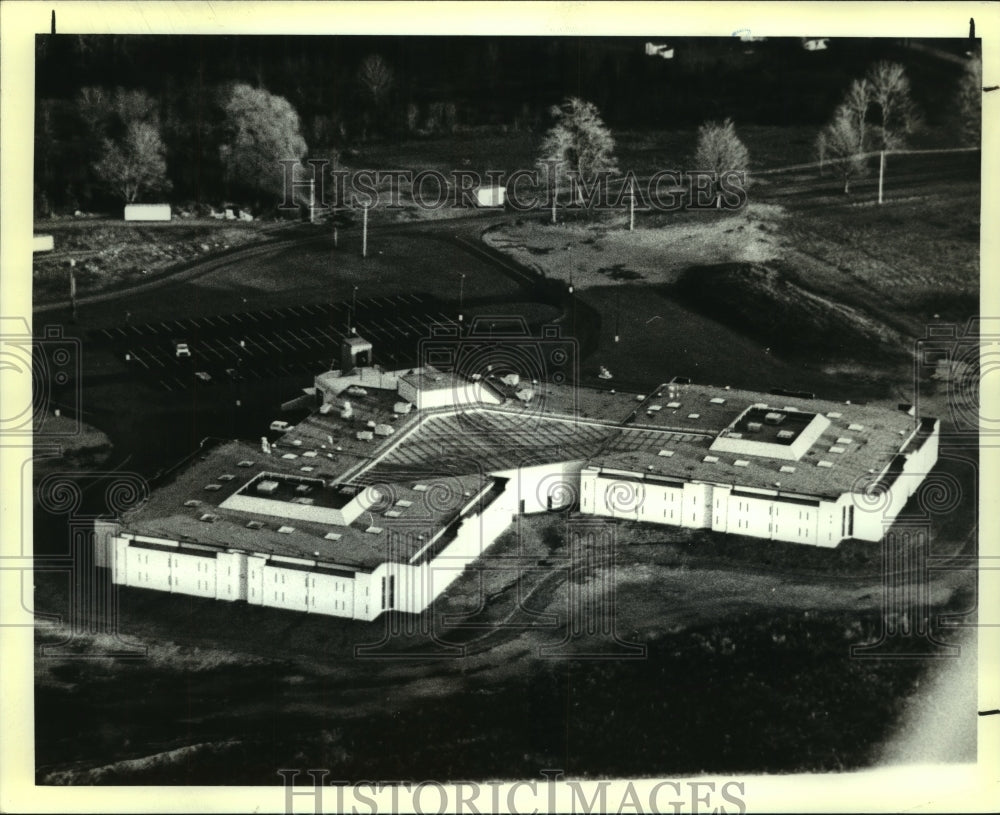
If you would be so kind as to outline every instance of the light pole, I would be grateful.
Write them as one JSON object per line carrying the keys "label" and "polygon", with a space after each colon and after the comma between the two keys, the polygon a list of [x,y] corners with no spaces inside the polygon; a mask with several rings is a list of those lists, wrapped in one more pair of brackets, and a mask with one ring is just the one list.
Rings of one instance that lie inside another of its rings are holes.
{"label": "light pole", "polygon": [[464,283],[466,276],[464,273],[460,273],[460,298],[459,321],[461,323],[463,319],[464,303]]}
{"label": "light pole", "polygon": [[356,317],[356,297],[359,286],[354,284],[352,292],[352,301],[348,324],[348,334],[350,335],[352,331],[356,331],[355,319]]}
{"label": "light pole", "polygon": [[620,339],[620,324],[621,306],[620,302],[621,282],[620,280],[616,290],[616,325],[615,329],[614,342],[618,343]]}

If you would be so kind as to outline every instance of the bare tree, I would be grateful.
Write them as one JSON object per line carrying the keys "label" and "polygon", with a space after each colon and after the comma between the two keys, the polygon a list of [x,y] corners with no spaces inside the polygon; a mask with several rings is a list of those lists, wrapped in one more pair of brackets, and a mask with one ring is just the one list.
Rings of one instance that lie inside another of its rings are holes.
{"label": "bare tree", "polygon": [[877,128],[878,148],[884,150],[898,149],[904,145],[908,134],[914,129],[917,119],[916,109],[910,94],[910,85],[903,66],[897,63],[882,61],[875,64],[869,69],[867,80],[871,95],[871,101],[876,108],[879,124]]}
{"label": "bare tree", "polygon": [[827,160],[844,182],[844,193],[848,194],[850,190],[850,180],[865,175],[866,167],[863,154],[859,147],[862,136],[859,132],[858,122],[847,107],[842,105],[837,110],[832,121],[819,135],[817,143],[822,146]]}
{"label": "bare tree", "polygon": [[962,140],[966,145],[978,145],[981,140],[982,98],[983,89],[982,68],[982,62],[979,55],[974,55],[969,59],[963,76],[959,83],[957,95]]}
{"label": "bare tree", "polygon": [[696,168],[700,170],[711,170],[718,174],[732,171],[745,172],[749,164],[749,152],[736,133],[733,121],[728,118],[721,123],[709,122],[700,126],[695,157]]}
{"label": "bare tree", "polygon": [[561,187],[571,182],[577,187],[578,198],[583,193],[578,185],[592,182],[601,174],[609,174],[618,171],[614,153],[615,144],[612,134],[604,123],[596,105],[572,96],[561,105],[553,106],[550,111],[555,120],[542,142],[538,162],[543,174],[547,173],[549,163],[556,162],[556,183]]}
{"label": "bare tree", "polygon": [[[872,102],[872,88],[867,79],[853,80],[841,105],[845,114],[851,118],[858,136],[858,151],[863,152],[869,143],[868,134],[868,117]],[[835,118],[842,114],[835,113]]]}
{"label": "bare tree", "polygon": [[371,54],[362,61],[358,73],[358,81],[364,93],[372,103],[375,108],[380,108],[394,82],[394,75],[392,70],[380,54]]}
{"label": "bare tree", "polygon": [[135,202],[142,192],[147,191],[169,189],[169,183],[166,178],[165,150],[158,128],[150,122],[134,122],[128,125],[125,137],[120,142],[105,139],[101,156],[94,166],[94,170],[105,185],[128,203]]}

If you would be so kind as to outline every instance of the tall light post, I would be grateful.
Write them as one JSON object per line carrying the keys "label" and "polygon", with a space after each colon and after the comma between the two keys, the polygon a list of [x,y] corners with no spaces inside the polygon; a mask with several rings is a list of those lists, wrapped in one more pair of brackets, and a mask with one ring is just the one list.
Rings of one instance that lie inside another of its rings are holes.
{"label": "tall light post", "polygon": [[349,334],[356,330],[356,301],[358,288],[358,285],[354,285],[352,292],[352,300],[348,331]]}
{"label": "tall light post", "polygon": [[621,280],[619,280],[619,284],[616,288],[616,325],[615,329],[614,342],[618,343],[620,339],[620,327],[621,305],[620,301],[621,297]]}
{"label": "tall light post", "polygon": [[460,297],[459,320],[460,324],[463,320],[464,304],[464,283],[466,276],[464,273],[460,273]]}

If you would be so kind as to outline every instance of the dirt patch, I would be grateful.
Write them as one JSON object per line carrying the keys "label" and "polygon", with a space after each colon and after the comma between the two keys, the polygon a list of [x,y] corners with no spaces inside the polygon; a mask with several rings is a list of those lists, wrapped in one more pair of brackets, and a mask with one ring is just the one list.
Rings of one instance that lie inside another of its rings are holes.
{"label": "dirt patch", "polygon": [[488,245],[505,252],[524,265],[534,269],[544,276],[572,282],[578,289],[605,285],[609,279],[638,280],[652,284],[674,283],[687,267],[709,263],[762,262],[781,256],[781,248],[775,231],[784,214],[780,207],[757,204],[734,213],[696,212],[672,213],[662,218],[662,225],[636,228],[632,233],[622,218],[589,222],[584,221],[549,224],[543,219],[525,219],[487,231],[482,238]]}
{"label": "dirt patch", "polygon": [[35,226],[36,232],[53,234],[56,251],[33,256],[33,292],[36,303],[66,299],[69,295],[69,274],[72,262],[79,297],[144,279],[173,265],[262,239],[273,226],[260,223],[230,223],[211,220],[144,225],[102,220],[85,220],[78,222],[38,222]]}

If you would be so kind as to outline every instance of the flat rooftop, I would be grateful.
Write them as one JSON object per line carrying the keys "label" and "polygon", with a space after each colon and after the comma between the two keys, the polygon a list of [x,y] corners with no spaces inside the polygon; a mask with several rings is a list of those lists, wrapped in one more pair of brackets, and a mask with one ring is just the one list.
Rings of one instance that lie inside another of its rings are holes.
{"label": "flat rooftop", "polygon": [[[460,510],[493,481],[476,475],[456,474],[372,485],[374,505],[349,526],[328,525],[221,508],[221,504],[254,477],[276,472],[294,476],[301,474],[297,463],[274,454],[267,456],[258,448],[238,440],[220,444],[182,469],[172,481],[155,488],[145,506],[122,521],[124,531],[145,535],[246,551],[315,560],[327,566],[366,571],[387,560],[409,561],[423,544],[416,535],[425,535],[424,542],[457,518]],[[319,464],[312,475],[333,477],[335,473],[329,468]]]}

